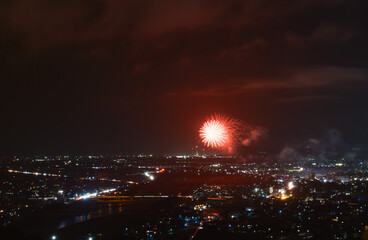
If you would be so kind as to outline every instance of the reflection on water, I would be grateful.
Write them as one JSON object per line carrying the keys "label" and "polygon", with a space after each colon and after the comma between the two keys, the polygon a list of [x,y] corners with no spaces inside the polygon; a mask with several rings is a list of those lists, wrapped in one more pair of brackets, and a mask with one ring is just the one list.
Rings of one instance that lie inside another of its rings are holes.
{"label": "reflection on water", "polygon": [[120,214],[123,210],[122,207],[122,204],[119,204],[119,209],[118,210]]}
{"label": "reflection on water", "polygon": [[113,204],[109,203],[108,205],[100,205],[97,210],[92,211],[82,215],[65,219],[64,219],[58,224],[57,229],[61,229],[68,226],[73,224],[85,222],[94,219],[101,217],[108,216],[116,214],[123,212],[123,207],[121,203],[117,204]]}

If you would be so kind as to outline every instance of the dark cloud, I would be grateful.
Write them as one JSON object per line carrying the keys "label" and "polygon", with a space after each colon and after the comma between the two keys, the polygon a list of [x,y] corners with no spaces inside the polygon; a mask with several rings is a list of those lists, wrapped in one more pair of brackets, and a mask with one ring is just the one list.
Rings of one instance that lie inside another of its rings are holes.
{"label": "dark cloud", "polygon": [[320,26],[313,30],[310,34],[305,36],[293,33],[286,33],[285,37],[285,41],[290,44],[295,45],[315,44],[324,43],[331,43],[329,44],[338,43],[343,43],[348,41],[355,37],[356,33],[350,26],[339,26],[335,24],[327,23],[322,23]]}
{"label": "dark cloud", "polygon": [[[190,149],[201,121],[210,113],[222,111],[270,129],[270,137],[283,141],[294,134],[304,134],[295,130],[308,123],[310,131],[320,131],[324,128],[338,127],[343,132],[368,132],[355,130],[352,118],[362,124],[368,117],[363,112],[367,82],[367,34],[365,25],[367,4],[363,1],[326,0],[320,1],[235,1],[201,0],[177,1],[163,0],[155,1],[131,0],[85,1],[7,0],[0,3],[0,64],[0,77],[3,81],[2,108],[7,118],[3,119],[2,140],[7,152],[28,151],[76,151],[80,149],[102,151],[172,151]],[[337,119],[336,124],[347,120],[345,126],[328,126],[332,119]],[[295,124],[292,129],[285,119],[292,119]],[[319,122],[310,116],[318,114]]]}
{"label": "dark cloud", "polygon": [[[358,87],[368,79],[368,71],[364,69],[333,67],[326,66],[324,67],[311,67],[307,69],[301,69],[289,71],[283,76],[276,78],[228,78],[218,81],[222,83],[226,81],[226,85],[217,85],[200,90],[193,90],[188,92],[178,93],[170,92],[170,95],[183,94],[210,96],[227,96],[245,94],[250,91],[272,91],[276,92],[282,90],[286,90],[295,93],[284,97],[285,98],[289,97],[294,99],[311,98],[315,97],[318,98],[331,96],[333,90],[331,89],[339,86],[344,88],[347,85],[351,85],[351,87]],[[325,95],[322,96],[321,89],[325,88]],[[300,97],[300,89],[302,89],[305,93]],[[319,89],[318,93],[314,93],[313,89]]]}

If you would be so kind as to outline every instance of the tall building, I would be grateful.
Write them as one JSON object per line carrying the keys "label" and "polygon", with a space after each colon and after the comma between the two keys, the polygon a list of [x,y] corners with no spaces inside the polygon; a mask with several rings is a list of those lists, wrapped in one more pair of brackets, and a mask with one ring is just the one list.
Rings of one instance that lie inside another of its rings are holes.
{"label": "tall building", "polygon": [[311,158],[312,154],[311,156],[311,149],[310,145],[307,145],[305,152],[305,154],[307,158]]}

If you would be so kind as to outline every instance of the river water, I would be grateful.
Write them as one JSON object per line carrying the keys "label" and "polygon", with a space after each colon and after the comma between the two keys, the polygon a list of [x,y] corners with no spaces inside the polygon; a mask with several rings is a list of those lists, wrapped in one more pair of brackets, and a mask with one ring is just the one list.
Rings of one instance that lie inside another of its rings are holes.
{"label": "river water", "polygon": [[92,211],[88,212],[88,213],[73,217],[66,218],[62,220],[61,220],[59,224],[57,224],[57,229],[61,229],[68,226],[73,224],[85,222],[94,219],[106,216],[108,216],[121,213],[123,212],[123,207],[124,205],[120,203],[108,203],[110,204],[103,203],[105,204],[100,204],[97,210]]}

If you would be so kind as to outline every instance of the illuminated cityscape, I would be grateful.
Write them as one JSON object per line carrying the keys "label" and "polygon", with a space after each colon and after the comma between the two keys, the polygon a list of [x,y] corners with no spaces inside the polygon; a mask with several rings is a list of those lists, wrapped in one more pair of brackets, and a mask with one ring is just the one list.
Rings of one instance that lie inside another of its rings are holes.
{"label": "illuminated cityscape", "polygon": [[361,239],[368,225],[367,210],[368,160],[328,159],[317,161],[309,158],[291,162],[272,161],[259,163],[242,161],[235,156],[159,156],[141,155],[52,156],[16,157],[2,162],[1,218],[3,227],[18,224],[25,235],[36,235],[46,239],[204,239],[220,236],[232,239],[246,238],[259,239],[312,239],[316,236],[322,236],[327,239]]}

